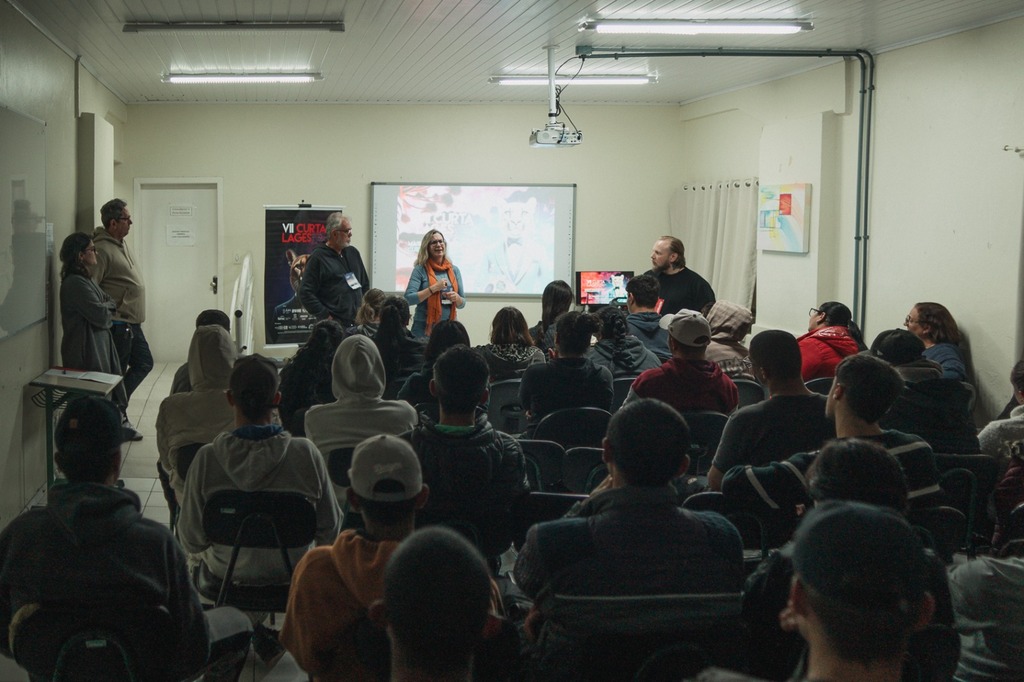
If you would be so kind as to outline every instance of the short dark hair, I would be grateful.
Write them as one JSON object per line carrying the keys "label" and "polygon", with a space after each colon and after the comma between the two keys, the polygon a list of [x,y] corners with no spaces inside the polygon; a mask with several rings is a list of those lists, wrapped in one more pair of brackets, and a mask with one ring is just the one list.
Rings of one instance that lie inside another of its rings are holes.
{"label": "short dark hair", "polygon": [[609,423],[606,436],[613,461],[629,484],[635,486],[656,487],[665,485],[677,475],[690,445],[690,430],[684,418],[671,406],[661,401],[647,398],[630,402],[618,410],[612,417]]}
{"label": "short dark hair", "polygon": [[469,333],[461,322],[451,319],[438,321],[433,327],[427,341],[423,356],[426,363],[432,362],[446,350],[456,345],[470,345]]}
{"label": "short dark hair", "polygon": [[1019,392],[1024,392],[1024,360],[1023,360],[1016,363],[1011,371],[1010,378],[1012,384],[1015,390]]}
{"label": "short dark hair", "polygon": [[816,503],[831,500],[858,501],[885,507],[901,512],[906,511],[908,490],[905,476],[899,461],[879,443],[859,438],[832,439],[824,445],[806,473],[810,496]]}
{"label": "short dark hair", "polygon": [[229,386],[233,399],[246,418],[251,421],[256,421],[267,415],[274,406],[273,401],[278,389],[280,381],[276,365],[268,359],[258,354],[240,357],[234,364],[229,381]]}
{"label": "short dark hair", "polygon": [[652,308],[656,306],[660,291],[660,284],[657,278],[651,275],[643,274],[632,278],[627,282],[626,287],[627,293],[632,295],[636,304],[641,307]]}
{"label": "short dark hair", "polygon": [[853,413],[866,422],[875,423],[883,417],[899,396],[905,383],[896,370],[886,362],[873,356],[864,354],[855,354],[844,358],[836,368],[836,382],[844,388],[844,397]]}
{"label": "short dark hair", "polygon": [[475,646],[481,641],[488,616],[491,597],[490,575],[483,557],[469,542],[451,530],[440,527],[430,527],[415,532],[400,545],[388,562],[384,577],[384,605],[391,635],[406,664],[415,669],[438,675],[466,669],[470,666]]}
{"label": "short dark hair", "polygon": [[600,333],[601,339],[614,340],[621,340],[629,334],[628,326],[626,320],[626,315],[619,308],[609,305],[600,309],[597,314],[601,324]]}
{"label": "short dark hair", "polygon": [[582,313],[578,311],[569,311],[560,316],[556,322],[556,344],[559,352],[568,355],[579,356],[586,352],[589,347],[592,336],[600,331],[601,323],[597,316],[589,313]]}
{"label": "short dark hair", "polygon": [[214,309],[203,310],[196,318],[195,327],[211,325],[219,325],[230,333],[230,319],[227,314],[220,310]]}
{"label": "short dark hair", "polygon": [[919,326],[928,328],[924,333],[933,343],[944,343],[959,344],[960,340],[959,330],[954,318],[946,307],[936,302],[918,302],[913,307],[917,310]]}
{"label": "short dark hair", "polygon": [[74,399],[64,410],[57,424],[54,434],[55,445],[54,462],[70,481],[100,483],[106,480],[112,469],[123,439],[120,412],[111,401],[93,396]]}
{"label": "short dark hair", "polygon": [[446,413],[459,414],[468,414],[473,412],[480,403],[488,384],[489,370],[487,363],[479,353],[467,346],[459,344],[448,349],[435,361],[433,377],[439,405]]}
{"label": "short dark hair", "polygon": [[125,201],[119,198],[115,198],[103,204],[100,210],[101,223],[104,228],[109,228],[111,221],[120,219],[127,205]]}
{"label": "short dark hair", "polygon": [[801,379],[802,363],[802,357],[799,345],[796,338],[789,332],[782,330],[765,330],[752,337],[749,346],[749,355],[751,362],[765,370],[769,377],[780,379]]}
{"label": "short dark hair", "polygon": [[513,306],[506,306],[499,310],[495,315],[492,321],[490,337],[490,343],[496,345],[507,345],[534,346],[535,344],[529,332],[529,326],[522,312]]}

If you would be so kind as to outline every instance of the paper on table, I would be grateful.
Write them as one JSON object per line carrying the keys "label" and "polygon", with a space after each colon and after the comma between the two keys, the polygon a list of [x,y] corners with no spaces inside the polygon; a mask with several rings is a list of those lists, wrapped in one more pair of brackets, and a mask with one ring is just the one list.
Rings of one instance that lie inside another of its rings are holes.
{"label": "paper on table", "polygon": [[110,385],[115,385],[121,380],[121,376],[107,373],[57,368],[53,368],[43,373],[47,376],[66,377],[66,378],[90,381]]}

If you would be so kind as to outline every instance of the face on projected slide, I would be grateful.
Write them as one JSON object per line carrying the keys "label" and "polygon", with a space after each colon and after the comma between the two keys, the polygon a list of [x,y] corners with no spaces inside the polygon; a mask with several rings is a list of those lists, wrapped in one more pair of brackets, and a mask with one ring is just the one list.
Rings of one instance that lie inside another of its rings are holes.
{"label": "face on projected slide", "polygon": [[678,259],[678,255],[671,250],[668,240],[659,240],[654,243],[651,256],[652,269],[658,272],[662,272],[673,273],[679,269]]}

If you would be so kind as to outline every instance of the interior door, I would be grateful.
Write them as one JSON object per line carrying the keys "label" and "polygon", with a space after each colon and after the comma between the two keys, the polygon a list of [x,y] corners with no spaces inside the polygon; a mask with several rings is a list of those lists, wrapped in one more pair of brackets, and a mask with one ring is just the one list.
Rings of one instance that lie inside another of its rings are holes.
{"label": "interior door", "polygon": [[221,192],[219,179],[137,179],[135,183],[135,205],[130,206],[134,222],[129,239],[139,258],[147,289],[147,313],[144,328],[155,362],[185,362],[194,327],[194,320],[200,311],[210,308],[224,309],[219,267]]}

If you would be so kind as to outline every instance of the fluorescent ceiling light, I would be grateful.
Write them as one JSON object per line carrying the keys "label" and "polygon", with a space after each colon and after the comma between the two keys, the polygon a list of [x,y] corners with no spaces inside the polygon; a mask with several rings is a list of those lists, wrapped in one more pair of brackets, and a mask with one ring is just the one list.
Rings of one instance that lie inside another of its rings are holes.
{"label": "fluorescent ceiling light", "polygon": [[227,21],[223,22],[144,22],[124,23],[122,32],[135,32],[154,31],[158,32],[181,31],[233,31],[237,30],[254,31],[281,31],[310,30],[341,32],[345,32],[345,25],[343,21],[322,22],[281,21],[277,22],[256,22]]}
{"label": "fluorescent ceiling light", "polygon": [[790,34],[812,30],[814,25],[810,22],[781,20],[607,20],[583,21],[579,26],[579,31],[592,30],[598,33],[619,34],[660,34],[683,35],[717,34]]}
{"label": "fluorescent ceiling light", "polygon": [[[581,75],[574,78],[565,76],[556,77],[556,85],[644,85],[653,83],[657,81],[656,76],[644,75],[611,74],[609,75]],[[511,74],[493,76],[489,79],[489,83],[503,85],[549,85],[549,77],[545,75],[520,75]]]}
{"label": "fluorescent ceiling light", "polygon": [[235,83],[242,84],[247,83],[266,84],[283,83],[309,83],[323,79],[320,73],[266,73],[238,74],[220,73],[218,74],[169,74],[162,79],[164,83],[185,84],[226,84]]}

